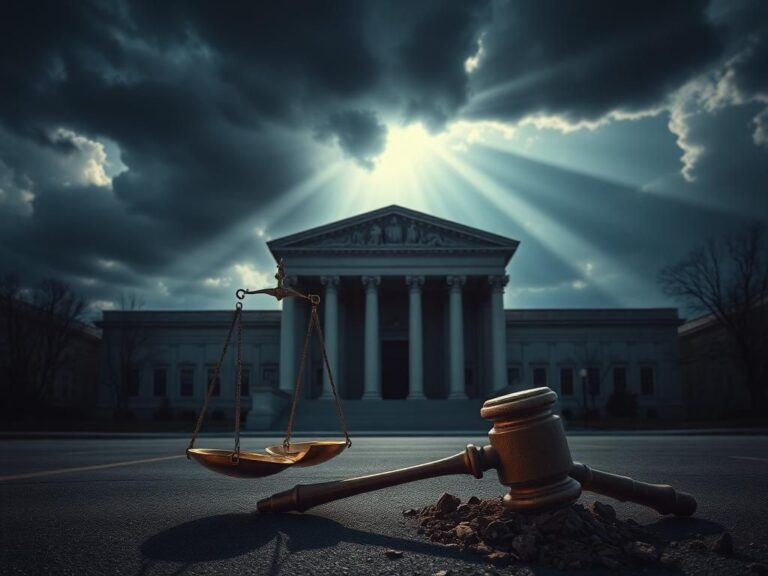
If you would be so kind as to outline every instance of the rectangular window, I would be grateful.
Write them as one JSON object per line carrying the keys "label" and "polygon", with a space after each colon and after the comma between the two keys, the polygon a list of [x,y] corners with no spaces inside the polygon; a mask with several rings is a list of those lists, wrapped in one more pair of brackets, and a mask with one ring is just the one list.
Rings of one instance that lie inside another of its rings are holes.
{"label": "rectangular window", "polygon": [[533,383],[534,387],[543,387],[547,386],[546,368],[542,367],[537,367],[533,369]]}
{"label": "rectangular window", "polygon": [[516,386],[521,383],[520,378],[520,366],[508,366],[507,373],[507,386]]}
{"label": "rectangular window", "polygon": [[[214,378],[215,374],[215,368],[212,367],[207,369],[206,393]],[[216,378],[211,395],[214,396],[220,396],[221,391],[220,382],[220,373]]]}
{"label": "rectangular window", "polygon": [[241,374],[241,396],[246,397],[250,395],[250,368],[243,368]]}
{"label": "rectangular window", "polygon": [[564,367],[560,369],[560,390],[562,396],[573,396],[573,368]]}
{"label": "rectangular window", "polygon": [[600,371],[599,367],[587,367],[587,379],[589,388],[589,392],[591,396],[596,396],[600,394]]}
{"label": "rectangular window", "polygon": [[135,397],[139,395],[140,385],[140,370],[135,367],[129,369],[128,374],[127,390],[128,396]]}
{"label": "rectangular window", "polygon": [[261,382],[263,387],[272,389],[277,388],[278,384],[278,366],[275,364],[263,364],[261,368]]}
{"label": "rectangular window", "polygon": [[179,372],[180,392],[180,396],[193,396],[194,386],[194,369],[190,367],[182,367]]}
{"label": "rectangular window", "polygon": [[158,397],[162,397],[166,396],[167,369],[163,368],[155,368],[153,372],[153,390],[154,396]]}
{"label": "rectangular window", "polygon": [[653,395],[654,391],[654,372],[653,367],[649,366],[642,366],[641,369],[641,391],[643,395]]}
{"label": "rectangular window", "polygon": [[614,392],[617,394],[621,394],[625,393],[627,389],[626,372],[626,367],[614,367],[613,372],[613,382]]}

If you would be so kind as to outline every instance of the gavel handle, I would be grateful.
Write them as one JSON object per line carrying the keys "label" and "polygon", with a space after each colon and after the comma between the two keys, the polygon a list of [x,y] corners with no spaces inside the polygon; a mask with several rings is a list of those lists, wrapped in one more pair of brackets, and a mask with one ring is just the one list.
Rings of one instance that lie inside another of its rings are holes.
{"label": "gavel handle", "polygon": [[[499,456],[491,446],[478,448],[470,444],[465,451],[450,457],[421,465],[345,480],[305,485],[296,485],[293,489],[278,493],[258,502],[257,508],[260,513],[274,513],[294,511],[302,512],[318,505],[359,494],[423,479],[454,474],[470,474],[482,479],[483,472],[499,466]],[[630,478],[592,469],[582,463],[574,463],[569,475],[580,483],[583,489],[605,495],[621,501],[630,501],[650,507],[662,514],[674,514],[688,517],[696,511],[696,501],[690,494],[675,491],[671,486],[651,484],[635,481]]]}
{"label": "gavel handle", "polygon": [[691,516],[697,508],[696,500],[688,493],[676,491],[671,485],[653,484],[636,481],[631,478],[593,469],[584,464],[575,462],[569,474],[582,485],[582,489],[604,495],[622,501],[628,501],[647,506],[654,509],[663,515],[672,514],[679,516]]}
{"label": "gavel handle", "polygon": [[293,511],[301,512],[321,504],[355,495],[422,479],[455,474],[471,474],[478,478],[482,478],[483,472],[498,466],[498,457],[494,449],[489,446],[478,448],[471,444],[466,447],[465,451],[450,457],[428,463],[392,471],[344,480],[304,485],[298,484],[293,489],[278,493],[257,503],[257,508],[260,513],[273,513]]}

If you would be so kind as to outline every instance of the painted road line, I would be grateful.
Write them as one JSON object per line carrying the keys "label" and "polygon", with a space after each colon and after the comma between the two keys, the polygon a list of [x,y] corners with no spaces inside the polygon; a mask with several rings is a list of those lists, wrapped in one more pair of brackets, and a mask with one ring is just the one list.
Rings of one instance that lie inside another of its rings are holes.
{"label": "painted road line", "polygon": [[186,457],[182,454],[177,455],[118,462],[112,463],[68,468],[64,468],[5,476],[0,476],[0,482],[4,481],[19,480],[57,475],[71,473],[97,470],[127,466],[164,461]]}
{"label": "painted road line", "polygon": [[768,458],[761,457],[743,456],[731,456],[732,459],[746,460],[759,461],[764,461],[768,462]]}

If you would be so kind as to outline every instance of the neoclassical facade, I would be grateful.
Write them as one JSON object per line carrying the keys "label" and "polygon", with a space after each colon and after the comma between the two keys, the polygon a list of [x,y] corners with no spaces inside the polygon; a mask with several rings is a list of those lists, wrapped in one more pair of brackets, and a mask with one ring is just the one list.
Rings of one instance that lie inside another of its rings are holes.
{"label": "neoclassical facade", "polygon": [[[518,241],[397,206],[391,206],[271,241],[267,244],[276,261],[283,259],[287,276],[284,282],[302,292],[321,296],[319,311],[329,360],[352,429],[423,429],[451,427],[465,429],[484,426],[477,413],[482,400],[495,394],[545,384],[559,392],[562,412],[576,416],[586,408],[600,413],[613,391],[621,389],[637,395],[639,416],[676,416],[681,406],[676,346],[677,312],[673,309],[640,310],[504,310],[503,294],[509,278],[505,272],[518,247]],[[149,418],[161,408],[188,416],[199,407],[231,316],[224,312],[165,312],[104,312],[103,390],[110,388],[107,376],[126,333],[141,334],[131,380],[122,397],[127,408]],[[249,296],[244,307],[245,419],[251,428],[281,428],[288,396],[293,393],[310,310],[305,300],[285,298],[280,311],[258,311],[258,296]],[[317,344],[310,350],[302,380],[302,406],[296,426],[319,431],[336,427],[330,385]],[[211,405],[225,419],[234,407],[234,358],[229,358]]]}

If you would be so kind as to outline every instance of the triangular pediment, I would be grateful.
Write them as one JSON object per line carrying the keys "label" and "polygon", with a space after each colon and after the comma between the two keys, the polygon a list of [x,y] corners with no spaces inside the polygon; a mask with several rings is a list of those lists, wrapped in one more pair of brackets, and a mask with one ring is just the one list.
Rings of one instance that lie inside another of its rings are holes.
{"label": "triangular pediment", "polygon": [[273,252],[308,251],[326,252],[330,251],[357,252],[405,251],[409,252],[436,251],[453,251],[472,250],[509,252],[510,257],[518,246],[517,241],[409,209],[393,205],[271,241],[268,245]]}

